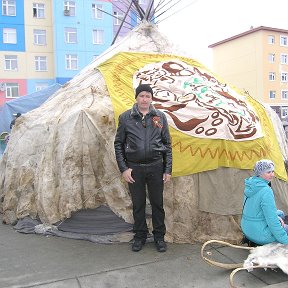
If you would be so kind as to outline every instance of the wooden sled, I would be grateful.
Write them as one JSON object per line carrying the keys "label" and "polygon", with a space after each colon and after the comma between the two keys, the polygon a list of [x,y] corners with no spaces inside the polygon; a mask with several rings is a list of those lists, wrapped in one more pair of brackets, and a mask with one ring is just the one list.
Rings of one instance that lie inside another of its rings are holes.
{"label": "wooden sled", "polygon": [[[216,240],[210,240],[205,242],[202,246],[201,251],[201,256],[204,261],[210,265],[222,268],[229,270],[232,269],[232,271],[229,278],[230,282],[230,287],[233,288],[238,288],[234,283],[234,277],[236,273],[240,271],[244,270],[248,271],[246,267],[243,267],[244,261],[244,259],[242,263],[224,263],[213,260],[212,259],[212,252],[206,252],[205,248],[209,245],[214,244],[219,244],[223,246],[226,246],[231,247],[237,249],[242,249],[251,251],[255,248],[254,247],[250,247],[237,245],[234,245],[224,241]],[[267,268],[274,269],[279,268],[276,266],[270,266],[256,265],[252,265],[254,266],[250,269],[253,270],[258,268],[269,269]]]}

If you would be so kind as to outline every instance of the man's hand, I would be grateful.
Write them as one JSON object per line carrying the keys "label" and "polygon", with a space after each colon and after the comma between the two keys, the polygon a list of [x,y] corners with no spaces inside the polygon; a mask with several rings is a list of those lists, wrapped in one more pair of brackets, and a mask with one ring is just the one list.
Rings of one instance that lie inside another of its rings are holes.
{"label": "man's hand", "polygon": [[122,175],[125,181],[129,183],[134,183],[135,181],[132,176],[131,173],[132,173],[132,169],[130,168],[129,168],[123,172]]}
{"label": "man's hand", "polygon": [[171,177],[171,175],[166,173],[165,174],[164,172],[163,177],[164,184],[170,181]]}

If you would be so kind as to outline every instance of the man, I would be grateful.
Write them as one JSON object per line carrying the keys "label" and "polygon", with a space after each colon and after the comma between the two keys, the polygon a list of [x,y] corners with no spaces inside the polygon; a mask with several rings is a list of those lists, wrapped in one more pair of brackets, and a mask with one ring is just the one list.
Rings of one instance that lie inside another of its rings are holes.
{"label": "man", "polygon": [[11,122],[10,125],[10,131],[12,129],[15,124],[17,118],[19,118],[22,114],[18,112],[17,114],[13,114],[14,118]]}
{"label": "man", "polygon": [[172,154],[170,134],[166,117],[164,113],[155,109],[152,104],[153,92],[152,88],[147,84],[140,84],[136,89],[136,102],[130,110],[128,110],[119,116],[119,124],[114,142],[116,158],[119,169],[124,179],[128,184],[132,200],[134,221],[133,232],[135,233],[132,247],[132,251],[137,252],[141,250],[146,241],[148,231],[145,212],[146,202],[146,184],[149,198],[152,209],[152,219],[154,242],[158,251],[163,252],[167,251],[167,246],[164,240],[166,229],[164,221],[165,217],[165,212],[163,206],[163,193],[164,183],[170,181],[172,170]]}

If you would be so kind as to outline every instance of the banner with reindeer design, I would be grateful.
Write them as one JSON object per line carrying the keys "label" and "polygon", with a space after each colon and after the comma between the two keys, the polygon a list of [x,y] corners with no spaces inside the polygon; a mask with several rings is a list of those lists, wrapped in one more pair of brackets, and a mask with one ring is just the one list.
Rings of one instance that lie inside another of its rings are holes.
{"label": "banner with reindeer design", "polygon": [[113,56],[98,67],[104,77],[113,105],[115,116],[116,126],[120,114],[133,106],[135,102],[135,88],[142,83],[150,84],[153,90],[153,106],[165,113],[170,127],[173,151],[173,176],[182,176],[223,167],[230,167],[242,169],[252,169],[256,161],[263,158],[270,159],[275,163],[275,173],[277,177],[287,181],[287,174],[285,169],[281,152],[272,123],[267,114],[266,108],[260,103],[247,94],[242,93],[234,87],[230,86],[198,62],[189,58],[166,54],[152,54],[133,52],[122,52]]}

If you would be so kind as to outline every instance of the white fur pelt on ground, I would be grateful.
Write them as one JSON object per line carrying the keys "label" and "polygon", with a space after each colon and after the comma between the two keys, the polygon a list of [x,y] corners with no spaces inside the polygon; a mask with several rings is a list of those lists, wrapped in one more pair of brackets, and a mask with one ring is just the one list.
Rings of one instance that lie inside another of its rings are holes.
{"label": "white fur pelt on ground", "polygon": [[247,269],[249,272],[252,271],[254,266],[256,265],[265,266],[270,266],[268,267],[274,266],[280,268],[284,273],[288,274],[288,245],[277,243],[272,243],[257,247],[253,249],[252,249],[248,257],[244,262],[244,263],[243,267]]}

